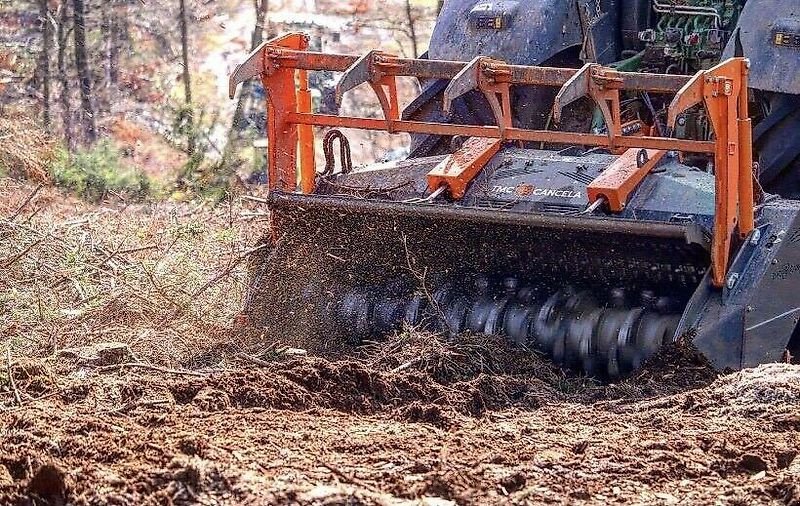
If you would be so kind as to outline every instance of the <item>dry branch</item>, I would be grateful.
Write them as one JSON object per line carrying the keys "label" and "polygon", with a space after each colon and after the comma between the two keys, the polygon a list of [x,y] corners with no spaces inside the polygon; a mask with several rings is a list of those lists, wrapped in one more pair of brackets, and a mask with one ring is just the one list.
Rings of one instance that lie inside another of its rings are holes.
{"label": "dry branch", "polygon": [[[265,247],[240,246],[253,236],[247,223],[236,223],[230,230],[227,209],[198,207],[196,215],[181,217],[188,204],[131,204],[125,211],[112,207],[97,208],[69,199],[48,198],[34,197],[14,221],[10,219],[23,201],[34,192],[36,184],[26,185],[9,179],[5,184],[10,196],[0,210],[0,294],[13,287],[17,295],[5,304],[1,327],[11,324],[9,332],[23,337],[20,346],[12,349],[14,355],[49,355],[56,349],[108,340],[124,342],[134,347],[142,362],[179,369],[207,353],[217,337],[228,334],[246,287],[242,268],[248,255]],[[29,211],[35,207],[39,211],[32,220]],[[223,239],[215,232],[225,230]]]}
{"label": "dry branch", "polygon": [[7,370],[9,381],[10,386],[12,390],[15,400],[18,406],[22,406],[22,401],[13,374],[10,348],[8,345],[6,348],[6,354]]}
{"label": "dry branch", "polygon": [[379,492],[379,489],[339,469],[331,464],[325,462],[318,458],[317,463],[321,466],[327,468],[329,471],[340,479],[349,484],[354,485],[375,492]]}
{"label": "dry branch", "polygon": [[17,254],[7,259],[2,262],[2,268],[8,268],[14,264],[29,253],[32,249],[43,241],[43,238],[38,238],[37,240],[30,244]]}
{"label": "dry branch", "polygon": [[249,257],[252,254],[270,245],[265,243],[248,250],[237,258],[225,269],[195,291],[192,295],[193,298],[197,297],[203,293],[209,288],[228,275],[243,261]]}
{"label": "dry branch", "polygon": [[44,185],[40,183],[33,191],[29,193],[25,200],[20,204],[16,210],[8,219],[10,221],[14,221],[21,213],[25,208],[40,191]]}
{"label": "dry branch", "polygon": [[252,356],[242,352],[237,354],[236,357],[259,366],[264,367],[273,365],[272,363],[263,360]]}

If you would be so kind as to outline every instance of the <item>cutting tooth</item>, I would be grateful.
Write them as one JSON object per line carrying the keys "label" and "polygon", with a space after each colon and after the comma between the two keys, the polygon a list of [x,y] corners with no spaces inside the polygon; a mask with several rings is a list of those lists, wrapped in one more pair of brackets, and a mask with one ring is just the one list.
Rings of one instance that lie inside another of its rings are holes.
{"label": "cutting tooth", "polygon": [[502,333],[505,313],[510,301],[514,298],[518,282],[514,277],[508,277],[503,280],[504,294],[499,297],[490,305],[484,329],[484,332],[489,335],[498,335]]}
{"label": "cutting tooth", "polygon": [[609,349],[608,362],[608,373],[610,377],[614,378],[633,370],[636,359],[636,336],[641,318],[645,312],[645,308],[635,308],[629,311],[620,329],[615,349],[616,353]]}
{"label": "cutting tooth", "polygon": [[642,366],[646,360],[652,356],[665,344],[673,337],[679,318],[675,316],[663,315],[652,312],[648,312],[642,317],[636,337],[636,351],[632,366],[632,370],[636,370]]}
{"label": "cutting tooth", "polygon": [[535,290],[531,287],[524,287],[517,292],[515,298],[506,309],[503,321],[503,328],[505,333],[516,345],[527,345],[529,337],[529,329],[540,306],[536,304],[535,295]]}
{"label": "cutting tooth", "polygon": [[544,353],[552,356],[554,349],[559,341],[563,341],[563,336],[562,315],[566,301],[575,294],[575,290],[572,286],[567,286],[557,292],[547,299],[540,309],[533,324],[533,331],[532,340],[537,348]]}
{"label": "cutting tooth", "polygon": [[425,293],[420,292],[416,292],[411,297],[406,306],[402,322],[411,327],[416,327],[421,324],[428,305],[428,299]]}
{"label": "cutting tooth", "polygon": [[470,301],[465,295],[456,295],[451,301],[443,310],[446,329],[446,331],[450,337],[454,337],[461,333],[465,328],[467,311],[469,311]]}
{"label": "cutting tooth", "polygon": [[620,308],[608,308],[603,310],[598,320],[596,329],[592,335],[582,363],[583,369],[588,375],[606,377],[609,373],[609,358],[614,357],[614,367],[618,368],[616,364],[617,352],[617,343],[620,329],[628,314],[628,310]]}
{"label": "cutting tooth", "polygon": [[575,368],[578,364],[579,359],[578,350],[578,344],[583,330],[580,328],[586,324],[582,320],[590,313],[599,306],[591,292],[584,290],[573,295],[565,302],[561,320],[562,331],[558,338],[553,345],[552,358],[558,364],[570,368]]}
{"label": "cutting tooth", "polygon": [[488,276],[482,274],[474,277],[473,299],[471,306],[468,311],[466,326],[469,331],[476,333],[480,333],[484,331],[491,306],[494,301],[491,291],[491,284]]}

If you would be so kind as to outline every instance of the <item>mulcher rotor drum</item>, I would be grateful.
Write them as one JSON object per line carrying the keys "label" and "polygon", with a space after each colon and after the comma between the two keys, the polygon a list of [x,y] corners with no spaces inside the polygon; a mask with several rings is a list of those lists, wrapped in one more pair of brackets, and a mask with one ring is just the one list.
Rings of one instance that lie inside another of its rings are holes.
{"label": "mulcher rotor drum", "polygon": [[[708,267],[706,251],[677,237],[645,237],[614,230],[542,227],[535,225],[490,222],[483,215],[478,222],[455,211],[443,217],[399,213],[396,207],[382,214],[338,208],[325,201],[322,205],[281,204],[279,200],[272,203],[273,222],[278,236],[277,246],[261,274],[254,276],[248,308],[252,320],[283,333],[310,333],[321,339],[354,342],[377,339],[406,325],[442,332],[454,336],[464,331],[502,335],[518,345],[539,350],[563,366],[597,376],[614,378],[635,369],[665,342],[672,339],[684,306]],[[313,258],[298,258],[297,251],[314,251]],[[276,277],[284,280],[277,285],[288,288],[275,290]]]}
{"label": "mulcher rotor drum", "polygon": [[608,295],[568,285],[546,298],[536,286],[519,286],[517,278],[509,277],[502,280],[502,287],[492,287],[491,277],[479,274],[469,277],[472,285],[447,280],[431,290],[420,289],[402,292],[400,283],[390,283],[384,287],[336,287],[331,291],[335,294],[325,312],[338,329],[347,329],[346,334],[351,338],[368,339],[400,328],[404,324],[420,328],[440,331],[454,337],[465,331],[505,336],[516,344],[534,348],[552,357],[556,364],[594,376],[615,378],[639,368],[643,362],[673,337],[681,314],[673,312],[678,305],[672,297],[658,297],[650,291],[635,294],[630,302],[623,288],[613,289]]}

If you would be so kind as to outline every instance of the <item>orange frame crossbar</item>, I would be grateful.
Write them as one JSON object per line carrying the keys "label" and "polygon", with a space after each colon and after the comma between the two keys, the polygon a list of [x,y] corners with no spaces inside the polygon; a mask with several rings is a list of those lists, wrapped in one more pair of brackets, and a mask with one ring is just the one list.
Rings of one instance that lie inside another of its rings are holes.
{"label": "orange frame crossbar", "polygon": [[629,196],[644,178],[660,161],[667,152],[663,150],[628,149],[621,155],[605,170],[587,186],[587,194],[589,202],[593,203],[603,198],[612,212],[621,212],[625,208]]}
{"label": "orange frame crossbar", "polygon": [[[254,77],[260,77],[267,95],[268,180],[270,188],[288,192],[313,193],[315,176],[313,127],[335,127],[480,138],[500,141],[526,141],[603,147],[618,153],[631,149],[704,153],[714,156],[715,188],[715,219],[711,250],[712,281],[718,288],[724,285],[735,232],[744,237],[754,229],[752,129],[749,117],[747,83],[750,62],[742,58],[733,58],[691,77],[685,76],[621,72],[594,64],[575,69],[512,65],[481,56],[467,63],[461,62],[400,58],[377,50],[361,56],[308,52],[308,37],[301,33],[291,33],[261,44],[230,76],[229,89],[232,98],[239,83]],[[452,101],[471,91],[478,91],[486,97],[494,116],[495,125],[466,125],[404,120],[400,116],[396,80],[400,76],[450,80],[443,94],[443,105],[446,111]],[[560,87],[553,106],[553,118],[557,122],[565,107],[583,97],[589,97],[598,105],[607,125],[607,135],[519,128],[512,124],[511,85]],[[668,128],[671,132],[680,114],[697,105],[705,107],[716,135],[713,141],[688,140],[648,135],[624,135],[621,122],[620,95],[621,91],[641,91],[675,95],[668,109]],[[325,70],[343,73],[336,90],[337,101],[350,90],[364,82],[372,87],[383,112],[383,119],[318,114],[312,113],[307,71]],[[475,162],[461,164],[457,176],[436,181],[463,189],[480,169]],[[629,171],[625,177],[631,180],[619,185],[618,199],[625,199],[649,169],[643,167],[638,171]],[[494,143],[482,140],[481,145],[488,152],[493,151]]]}

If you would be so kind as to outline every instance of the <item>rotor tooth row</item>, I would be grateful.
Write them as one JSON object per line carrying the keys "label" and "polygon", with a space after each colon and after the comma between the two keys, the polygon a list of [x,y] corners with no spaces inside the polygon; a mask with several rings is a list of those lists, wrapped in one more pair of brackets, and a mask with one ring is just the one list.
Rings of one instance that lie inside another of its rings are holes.
{"label": "rotor tooth row", "polygon": [[516,278],[508,277],[494,284],[487,275],[475,275],[468,281],[445,280],[431,291],[410,292],[400,283],[391,283],[381,288],[358,287],[345,290],[329,304],[327,311],[334,319],[338,327],[354,339],[361,340],[399,329],[403,324],[447,333],[451,337],[463,332],[503,335],[516,344],[535,348],[552,358],[557,364],[593,376],[615,378],[637,369],[665,343],[673,337],[679,321],[679,305],[671,297],[659,297],[650,291],[642,291],[633,302],[624,289],[616,288],[600,298],[596,292],[567,286],[549,295],[532,286],[520,285]]}

